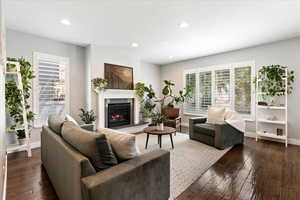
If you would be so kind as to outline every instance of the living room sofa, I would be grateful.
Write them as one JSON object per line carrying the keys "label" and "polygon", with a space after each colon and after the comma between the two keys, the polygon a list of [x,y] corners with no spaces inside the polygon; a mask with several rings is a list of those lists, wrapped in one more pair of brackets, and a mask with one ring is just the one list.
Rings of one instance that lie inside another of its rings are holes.
{"label": "living room sofa", "polygon": [[206,117],[198,117],[196,118],[190,118],[189,121],[189,133],[190,139],[196,140],[201,142],[215,147],[219,149],[224,149],[237,144],[243,144],[244,140],[244,133],[235,128],[229,124],[225,122],[225,121],[219,124],[212,124],[206,123],[207,119]]}
{"label": "living room sofa", "polygon": [[97,172],[87,157],[83,155],[71,146],[61,137],[59,133],[47,126],[43,126],[41,134],[41,157],[43,165],[60,200],[167,200],[170,195],[170,153],[167,151],[159,150],[144,154],[127,161],[121,163],[110,168]]}

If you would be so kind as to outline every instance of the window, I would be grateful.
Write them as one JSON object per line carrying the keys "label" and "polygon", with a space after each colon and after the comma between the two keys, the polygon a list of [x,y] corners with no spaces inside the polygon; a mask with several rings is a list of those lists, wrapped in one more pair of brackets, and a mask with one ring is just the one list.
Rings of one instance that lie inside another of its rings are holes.
{"label": "window", "polygon": [[198,115],[206,114],[209,106],[214,105],[224,106],[233,109],[241,114],[246,118],[253,117],[254,112],[254,99],[252,91],[254,90],[254,85],[250,83],[254,75],[254,62],[244,62],[242,63],[238,63],[194,69],[194,70],[185,71],[185,85],[191,85],[194,87],[192,100],[185,103],[184,112],[186,114]]}
{"label": "window", "polygon": [[48,116],[51,114],[64,114],[68,113],[69,109],[68,96],[69,93],[68,88],[68,71],[69,59],[67,58],[61,57],[38,53],[34,53],[34,63],[35,73],[37,77],[34,80],[34,89],[33,93],[34,101],[34,105],[33,107],[36,114],[36,119],[34,123],[34,127],[39,127],[47,123]]}

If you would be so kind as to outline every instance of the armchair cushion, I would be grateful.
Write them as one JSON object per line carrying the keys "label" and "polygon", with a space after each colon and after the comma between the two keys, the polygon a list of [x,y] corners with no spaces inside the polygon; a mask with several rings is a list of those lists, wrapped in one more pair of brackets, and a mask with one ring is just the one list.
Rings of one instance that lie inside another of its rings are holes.
{"label": "armchair cushion", "polygon": [[200,133],[203,134],[213,137],[215,136],[215,126],[213,124],[203,123],[198,123],[194,125],[194,127],[195,131]]}

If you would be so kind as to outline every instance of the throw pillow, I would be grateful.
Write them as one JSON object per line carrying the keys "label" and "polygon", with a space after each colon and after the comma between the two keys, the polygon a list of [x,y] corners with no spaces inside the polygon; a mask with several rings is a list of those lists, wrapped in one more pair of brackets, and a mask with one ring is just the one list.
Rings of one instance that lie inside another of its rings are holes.
{"label": "throw pillow", "polygon": [[210,107],[208,110],[208,112],[207,123],[216,124],[222,123],[224,120],[225,112],[225,108],[223,107]]}
{"label": "throw pillow", "polygon": [[119,160],[128,160],[140,155],[140,152],[136,144],[136,139],[135,135],[130,134],[126,133],[118,132],[118,131],[106,128],[101,128],[103,129],[99,129],[99,132],[105,134],[107,137],[112,147],[112,148]]}
{"label": "throw pillow", "polygon": [[[113,153],[110,148],[108,143],[104,143],[108,141],[102,137],[105,135],[84,130],[73,123],[74,122],[67,121],[63,123],[62,132],[62,136],[66,142],[67,142],[76,149],[89,159],[94,167],[97,171],[108,168],[116,163],[116,159],[113,155]],[[107,161],[109,156],[112,160]],[[104,146],[99,147],[100,144]]]}
{"label": "throw pillow", "polygon": [[106,135],[102,134],[98,134],[100,135],[96,137],[96,141],[100,155],[101,155],[101,161],[103,164],[103,169],[105,169],[113,166],[118,164],[117,158],[116,157],[113,152],[110,144],[108,140],[107,139]]}
{"label": "throw pillow", "polygon": [[50,129],[54,132],[59,135],[61,135],[61,130],[62,126],[65,121],[64,117],[63,117],[59,115],[50,115],[48,118],[48,125]]}
{"label": "throw pillow", "polygon": [[74,118],[67,114],[66,115],[65,120],[72,122],[76,125],[79,126],[79,125]]}

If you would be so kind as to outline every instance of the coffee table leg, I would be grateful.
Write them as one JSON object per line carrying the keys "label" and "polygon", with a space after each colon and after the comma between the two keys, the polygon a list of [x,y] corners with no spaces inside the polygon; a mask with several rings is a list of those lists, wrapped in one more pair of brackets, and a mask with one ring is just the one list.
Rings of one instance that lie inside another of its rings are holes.
{"label": "coffee table leg", "polygon": [[162,146],[162,138],[160,134],[159,136],[159,141],[160,149]]}
{"label": "coffee table leg", "polygon": [[158,144],[160,144],[160,139],[158,134]]}
{"label": "coffee table leg", "polygon": [[174,149],[173,139],[172,138],[172,134],[168,134],[170,135],[171,145],[172,143],[172,148]]}
{"label": "coffee table leg", "polygon": [[147,134],[146,142],[145,149],[147,149],[149,137],[149,134]]}

